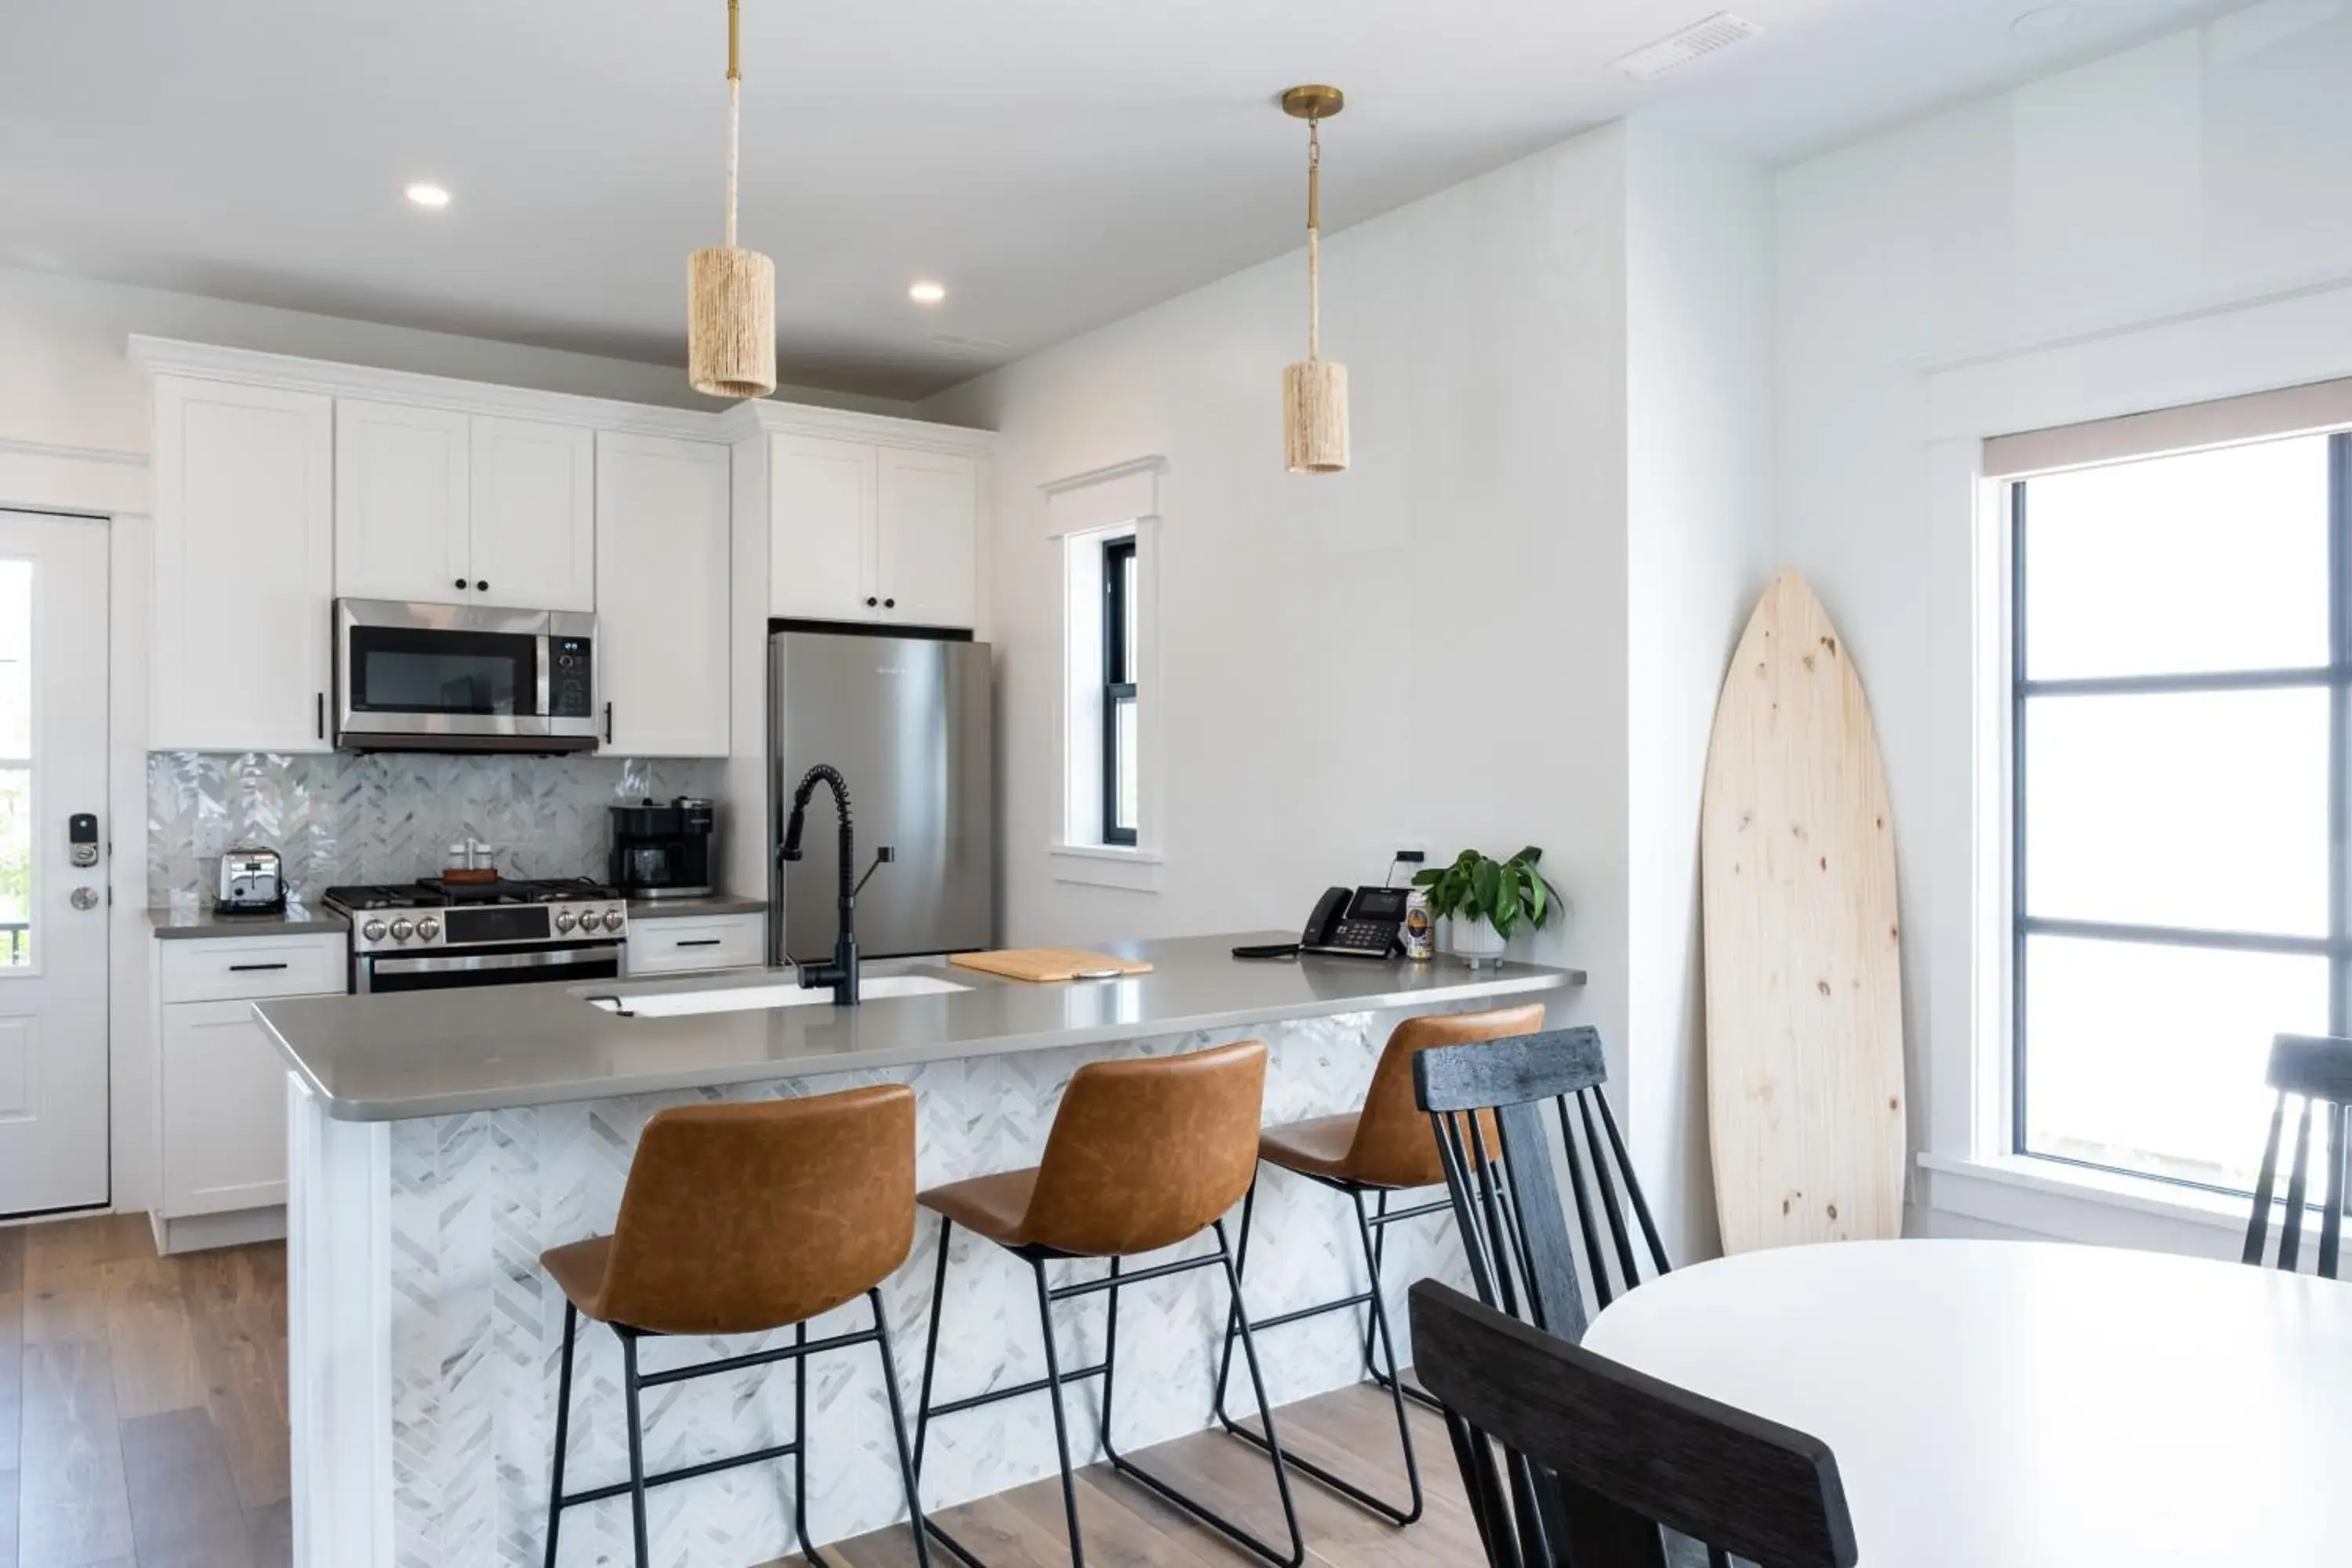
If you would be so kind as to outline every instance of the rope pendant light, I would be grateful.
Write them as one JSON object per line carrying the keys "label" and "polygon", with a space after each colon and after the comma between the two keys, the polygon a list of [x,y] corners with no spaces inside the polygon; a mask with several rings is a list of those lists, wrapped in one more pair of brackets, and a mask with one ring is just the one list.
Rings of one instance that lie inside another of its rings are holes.
{"label": "rope pendant light", "polygon": [[766,255],[737,247],[738,176],[740,152],[740,0],[729,0],[729,105],[725,242],[722,247],[694,251],[689,263],[689,381],[697,391],[718,398],[739,399],[768,395],[776,386],[773,262]]}
{"label": "rope pendant light", "polygon": [[1287,89],[1280,100],[1286,112],[1310,124],[1307,195],[1308,352],[1307,360],[1287,364],[1284,373],[1284,418],[1286,459],[1289,472],[1328,473],[1344,470],[1349,465],[1348,384],[1345,366],[1321,358],[1319,329],[1319,248],[1320,121],[1341,111],[1345,100],[1339,89],[1324,85],[1305,85]]}

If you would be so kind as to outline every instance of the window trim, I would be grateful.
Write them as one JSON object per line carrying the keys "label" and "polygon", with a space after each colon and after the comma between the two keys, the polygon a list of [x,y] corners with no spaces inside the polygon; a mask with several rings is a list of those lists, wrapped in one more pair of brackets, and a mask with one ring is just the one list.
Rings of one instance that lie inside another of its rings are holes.
{"label": "window trim", "polygon": [[[1120,764],[1118,716],[1120,704],[1139,702],[1137,671],[1129,668],[1134,606],[1129,592],[1129,569],[1137,563],[1137,536],[1131,532],[1108,536],[1100,544],[1103,593],[1100,773],[1100,835],[1104,846],[1133,848],[1139,842],[1138,827],[1119,826],[1118,809]],[[1129,768],[1139,767],[1139,758],[1128,758]]]}
{"label": "window trim", "polygon": [[[2329,1032],[2352,1036],[2352,429],[2326,432],[2330,662],[2327,666],[2164,675],[2033,679],[2027,666],[2027,562],[2028,490],[2034,475],[2022,473],[2007,480],[2009,682],[2009,1031],[2007,1156],[2241,1199],[2246,1194],[2217,1184],[2034,1150],[2028,1140],[2028,943],[2032,936],[2081,937],[2098,941],[2325,958],[2329,967]],[[2027,722],[2030,700],[2036,697],[2150,695],[2305,689],[2325,688],[2330,695],[2328,934],[2317,937],[2033,916],[2028,912]],[[2174,454],[2150,453],[2114,459],[2117,463]],[[2259,440],[2292,439],[2304,433],[2286,431]]]}

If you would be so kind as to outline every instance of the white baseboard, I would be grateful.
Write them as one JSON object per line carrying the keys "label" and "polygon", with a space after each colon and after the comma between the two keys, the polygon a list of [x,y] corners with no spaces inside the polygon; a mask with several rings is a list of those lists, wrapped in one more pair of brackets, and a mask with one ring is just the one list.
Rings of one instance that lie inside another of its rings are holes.
{"label": "white baseboard", "polygon": [[158,1252],[168,1255],[281,1239],[287,1237],[287,1211],[282,1205],[171,1219],[152,1215]]}

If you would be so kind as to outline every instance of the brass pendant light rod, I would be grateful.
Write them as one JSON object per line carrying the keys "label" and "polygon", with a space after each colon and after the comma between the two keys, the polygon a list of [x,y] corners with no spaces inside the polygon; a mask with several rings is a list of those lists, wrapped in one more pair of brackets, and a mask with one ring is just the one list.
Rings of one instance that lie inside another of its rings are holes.
{"label": "brass pendant light rod", "polygon": [[740,0],[728,0],[729,41],[729,114],[724,245],[730,248],[737,247],[740,147]]}
{"label": "brass pendant light rod", "polygon": [[1308,274],[1308,351],[1307,359],[1285,367],[1285,429],[1286,463],[1291,471],[1322,473],[1343,470],[1349,462],[1346,369],[1323,360],[1320,352],[1320,122],[1345,108],[1341,89],[1327,85],[1304,85],[1287,89],[1280,100],[1286,113],[1309,122],[1307,227]]}

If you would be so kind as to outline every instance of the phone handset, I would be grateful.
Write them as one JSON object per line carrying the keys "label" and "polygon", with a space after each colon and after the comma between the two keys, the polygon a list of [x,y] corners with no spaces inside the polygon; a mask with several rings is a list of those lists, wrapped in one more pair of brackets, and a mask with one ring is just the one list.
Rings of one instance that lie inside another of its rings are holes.
{"label": "phone handset", "polygon": [[1300,945],[1306,949],[1329,945],[1338,932],[1350,902],[1350,891],[1346,887],[1330,887],[1321,897],[1306,922],[1300,937]]}

